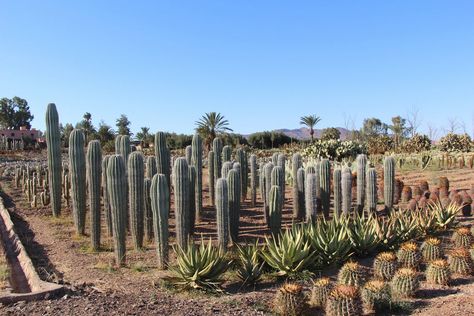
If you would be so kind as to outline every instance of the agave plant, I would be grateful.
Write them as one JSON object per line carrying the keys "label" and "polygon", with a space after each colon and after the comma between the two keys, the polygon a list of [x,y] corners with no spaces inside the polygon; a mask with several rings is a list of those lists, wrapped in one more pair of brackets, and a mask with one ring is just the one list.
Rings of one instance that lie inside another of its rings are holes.
{"label": "agave plant", "polygon": [[370,215],[366,216],[365,213],[359,215],[356,213],[349,231],[349,235],[353,250],[357,255],[361,256],[365,256],[371,253],[378,245],[379,241],[376,229],[375,220],[374,215]]}
{"label": "agave plant", "polygon": [[462,208],[462,206],[459,206],[454,203],[450,203],[450,204],[444,208],[440,202],[436,202],[429,205],[430,210],[434,215],[438,229],[442,230],[446,230],[455,226],[456,222],[456,215]]}
{"label": "agave plant", "polygon": [[416,219],[412,212],[403,212],[397,211],[399,212],[393,212],[390,217],[390,221],[391,221],[396,233],[399,237],[401,242],[403,242],[412,239],[417,236],[417,231],[418,227]]}
{"label": "agave plant", "polygon": [[421,209],[416,211],[414,215],[416,219],[418,232],[422,236],[428,236],[432,235],[436,232],[437,228],[437,223],[436,218],[434,214],[428,210],[424,209]]}
{"label": "agave plant", "polygon": [[211,238],[206,244],[202,238],[200,246],[190,242],[187,246],[185,250],[179,246],[174,247],[177,257],[177,266],[169,268],[175,275],[174,283],[185,288],[199,289],[215,291],[220,291],[221,275],[228,269],[230,262],[226,259],[222,250],[212,246],[212,242]]}
{"label": "agave plant", "polygon": [[305,233],[301,226],[293,226],[293,228],[283,232],[276,238],[271,238],[265,237],[266,241],[266,245],[261,255],[262,257],[269,266],[276,270],[277,276],[292,278],[297,278],[303,276],[308,272],[308,268],[315,262],[315,251],[312,250],[309,240],[306,238]]}
{"label": "agave plant", "polygon": [[242,281],[244,285],[254,285],[258,283],[260,279],[262,274],[262,270],[264,263],[261,259],[260,254],[261,256],[260,250],[258,246],[258,241],[256,241],[255,244],[251,244],[243,247],[237,244],[237,248],[239,257],[239,266],[237,270],[237,275]]}
{"label": "agave plant", "polygon": [[319,263],[325,266],[344,262],[352,255],[351,248],[352,247],[348,228],[349,218],[346,216],[341,216],[330,221],[323,218],[319,220],[313,225],[308,226],[308,236],[312,246],[318,255]]}

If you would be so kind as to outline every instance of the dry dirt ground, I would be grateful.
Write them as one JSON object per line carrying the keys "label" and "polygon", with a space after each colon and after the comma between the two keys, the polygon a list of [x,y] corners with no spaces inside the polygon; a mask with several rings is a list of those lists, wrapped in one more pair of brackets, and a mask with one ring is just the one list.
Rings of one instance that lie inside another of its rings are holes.
{"label": "dry dirt ground", "polygon": [[[25,303],[21,302],[12,305],[0,307],[0,314],[13,315],[149,315],[157,314],[170,315],[254,315],[271,314],[271,303],[273,295],[280,283],[269,277],[264,279],[263,284],[254,289],[241,288],[234,271],[229,271],[223,279],[230,280],[223,284],[226,294],[214,295],[197,292],[179,292],[163,280],[169,273],[156,270],[154,247],[152,243],[147,244],[144,250],[134,251],[130,245],[127,250],[127,267],[114,268],[110,237],[109,239],[103,226],[103,250],[97,253],[90,252],[88,236],[75,236],[69,209],[64,209],[61,217],[57,219],[51,217],[47,208],[33,209],[26,204],[19,189],[14,188],[10,181],[2,178],[2,186],[6,194],[6,202],[16,226],[19,235],[34,263],[40,276],[45,280],[65,284],[67,290],[59,297],[52,297],[42,301]],[[424,283],[416,299],[385,313],[431,315],[474,314],[474,278],[460,278],[449,288],[435,288]],[[468,169],[443,171],[403,172],[397,175],[408,185],[415,185],[421,180],[426,180],[434,186],[439,175],[447,175],[454,189],[470,189],[470,184],[474,182],[473,170]],[[267,232],[260,205],[253,209],[247,202],[242,205],[242,240],[252,240],[263,237]],[[215,219],[212,208],[206,206],[203,221],[197,225],[197,238],[215,236]],[[291,195],[288,187],[284,215],[285,225],[291,225]],[[205,206],[209,196],[205,191]],[[174,227],[172,218],[170,228]],[[311,311],[313,315],[320,311]]]}

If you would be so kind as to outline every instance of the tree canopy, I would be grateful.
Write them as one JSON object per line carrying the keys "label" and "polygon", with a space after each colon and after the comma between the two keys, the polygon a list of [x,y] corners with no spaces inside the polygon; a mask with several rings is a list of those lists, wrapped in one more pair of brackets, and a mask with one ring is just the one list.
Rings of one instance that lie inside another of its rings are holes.
{"label": "tree canopy", "polygon": [[29,129],[31,128],[31,122],[34,117],[31,113],[28,103],[25,99],[16,96],[12,99],[4,98],[0,99],[0,127],[5,128],[18,129],[23,126]]}

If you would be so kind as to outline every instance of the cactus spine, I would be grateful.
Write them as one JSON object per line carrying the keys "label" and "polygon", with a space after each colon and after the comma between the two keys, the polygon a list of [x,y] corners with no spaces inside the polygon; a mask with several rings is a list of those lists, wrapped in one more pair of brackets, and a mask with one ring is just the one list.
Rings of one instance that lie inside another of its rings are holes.
{"label": "cactus spine", "polygon": [[221,177],[222,161],[222,140],[218,137],[216,137],[213,141],[213,150],[215,154],[214,161],[214,176],[215,182]]}
{"label": "cactus spine", "polygon": [[189,195],[190,193],[189,200],[189,234],[193,234],[194,232],[195,225],[196,219],[196,202],[195,198],[196,176],[196,170],[194,166],[190,165],[189,167],[188,165],[189,179]]}
{"label": "cactus spine", "polygon": [[342,186],[341,184],[342,192],[342,212],[345,214],[349,214],[351,210],[352,192],[352,175],[350,171],[350,169],[344,169],[341,176],[342,180]]}
{"label": "cactus spine", "polygon": [[283,204],[285,200],[286,182],[285,184],[286,168],[286,158],[284,154],[280,154],[278,155],[277,166],[279,166],[282,170],[283,177],[282,175],[281,190],[282,202]]}
{"label": "cactus spine", "polygon": [[222,162],[224,162],[231,161],[232,151],[232,147],[228,145],[227,145],[223,147],[222,152]]}
{"label": "cactus spine", "polygon": [[195,206],[196,204],[195,213],[196,221],[200,222],[201,218],[203,201],[202,203],[202,155],[203,150],[202,139],[198,134],[194,134],[192,142],[192,163],[196,171],[196,176],[195,193],[194,191],[195,197]]}
{"label": "cactus spine", "polygon": [[318,180],[315,173],[306,174],[305,189],[305,195],[306,221],[309,222],[315,221],[317,214],[317,191],[316,193],[317,187],[317,182]]}
{"label": "cactus spine", "polygon": [[156,158],[153,156],[148,156],[146,160],[146,171],[145,178],[151,179],[150,180],[150,181],[157,172]]}
{"label": "cactus spine", "polygon": [[112,227],[112,219],[110,207],[110,203],[107,184],[107,170],[110,157],[109,155],[103,157],[102,164],[102,178],[103,198],[105,221],[107,229],[108,236],[112,236],[113,232]]}
{"label": "cactus spine", "polygon": [[342,192],[341,181],[342,181],[341,177],[342,177],[340,168],[335,168],[333,172],[333,183],[334,203],[334,215],[338,217],[341,213],[342,205]]}
{"label": "cactus spine", "polygon": [[166,176],[162,174],[156,174],[151,181],[150,194],[151,204],[151,208],[153,215],[153,227],[155,238],[158,263],[158,269],[166,269],[168,262],[168,239],[169,237],[168,222],[170,203],[170,199],[169,186],[166,179]]}
{"label": "cactus spine", "polygon": [[119,147],[120,145],[120,151],[122,156],[124,160],[124,163],[127,164],[128,158],[131,152],[130,136],[126,135],[122,135],[120,138],[120,142]]}
{"label": "cactus spine", "polygon": [[190,192],[189,169],[185,158],[181,157],[176,159],[174,166],[174,199],[176,223],[176,237],[177,243],[182,249],[186,248],[188,240],[190,224],[189,207],[190,209]]}
{"label": "cactus spine", "polygon": [[377,206],[377,177],[375,168],[370,168],[367,170],[366,181],[366,188],[367,208],[370,214],[371,213],[376,212]]}
{"label": "cactus spine", "polygon": [[171,163],[170,158],[170,153],[166,143],[166,136],[164,132],[157,132],[155,135],[155,142],[154,142],[156,162],[157,172],[159,174],[165,174],[167,182],[170,187],[171,184],[171,172],[170,167]]}
{"label": "cactus spine", "polygon": [[149,242],[152,241],[154,235],[153,230],[153,217],[151,201],[151,184],[152,180],[150,178],[146,178],[144,181],[144,212],[143,210],[144,216],[144,226],[145,240]]}
{"label": "cactus spine", "polygon": [[87,158],[87,176],[89,199],[91,226],[91,241],[93,250],[98,250],[100,247],[100,239],[101,217],[100,205],[102,162],[102,155],[100,142],[97,140],[93,140],[88,143]]}
{"label": "cactus spine", "polygon": [[229,215],[229,219],[230,233],[232,241],[236,243],[238,239],[240,219],[240,200],[241,180],[239,170],[233,169],[229,171],[227,177],[228,193]]}
{"label": "cactus spine", "polygon": [[282,202],[281,187],[277,185],[273,185],[270,190],[269,205],[269,228],[271,233],[275,236],[280,232],[281,228],[282,210],[283,204]]}
{"label": "cactus spine", "polygon": [[366,171],[367,157],[365,154],[361,154],[357,156],[357,209],[359,213],[363,212],[364,208],[365,199],[365,195],[366,191],[365,192],[366,178]]}
{"label": "cactus spine", "polygon": [[70,133],[69,144],[69,160],[71,180],[72,197],[73,207],[73,213],[75,228],[77,234],[84,235],[86,211],[86,168],[84,146],[84,135],[82,131],[83,130],[75,129]]}
{"label": "cactus spine", "polygon": [[268,207],[269,195],[271,187],[271,176],[274,165],[273,163],[266,163],[264,167],[264,178],[265,196],[264,194],[265,216],[266,222],[268,225],[269,221],[269,211]]}
{"label": "cactus spine", "polygon": [[330,205],[330,163],[328,159],[323,159],[320,164],[320,177],[321,203],[324,216],[327,218],[329,217]]}
{"label": "cactus spine", "polygon": [[252,154],[250,157],[250,173],[251,201],[251,206],[255,208],[257,196],[257,185],[258,181],[257,174],[257,159],[256,155]]}
{"label": "cactus spine", "polygon": [[384,163],[384,201],[386,209],[389,211],[393,208],[394,193],[395,183],[395,159],[391,156],[385,158]]}
{"label": "cactus spine", "polygon": [[129,200],[129,211],[130,225],[133,243],[136,250],[142,248],[143,244],[144,222],[144,168],[143,155],[139,152],[132,152],[129,156],[128,162]]}
{"label": "cactus spine", "polygon": [[215,155],[214,151],[209,151],[208,156],[208,174],[209,192],[211,205],[215,205],[215,184],[214,171]]}
{"label": "cactus spine", "polygon": [[247,194],[248,172],[248,168],[247,155],[245,151],[241,148],[239,148],[236,153],[236,159],[237,161],[240,165],[240,170],[241,190],[240,189],[241,197],[241,201],[243,202],[246,198]]}
{"label": "cactus spine", "polygon": [[298,219],[303,219],[305,216],[305,172],[304,168],[300,167],[297,172],[296,183],[297,188],[298,192],[297,200],[293,203],[297,203],[299,204],[298,209],[298,213],[297,213],[295,218]]}
{"label": "cactus spine", "polygon": [[127,186],[127,182],[125,168],[125,164],[121,155],[114,155],[109,158],[107,170],[107,182],[112,218],[113,236],[116,261],[119,266],[125,262],[125,255],[126,249],[125,245],[127,206],[126,202]]}
{"label": "cactus spine", "polygon": [[59,217],[61,210],[61,194],[62,172],[61,149],[61,144],[58,113],[54,103],[50,103],[47,107],[46,115],[45,119],[46,123],[46,132],[45,132],[47,147],[47,158],[49,174],[49,188],[51,199],[51,209],[54,217]]}
{"label": "cactus spine", "polygon": [[300,209],[301,205],[299,202],[299,190],[297,178],[297,174],[299,169],[302,165],[302,159],[300,154],[299,153],[295,153],[292,157],[292,178],[293,184],[292,188],[293,204],[293,218],[298,219],[301,213]]}
{"label": "cactus spine", "polygon": [[186,161],[188,164],[188,166],[192,165],[192,147],[193,146],[190,145],[186,146],[185,151],[185,155]]}
{"label": "cactus spine", "polygon": [[229,161],[228,162],[224,162],[222,166],[221,174],[222,178],[227,178],[228,174],[228,173],[232,168],[233,170],[233,163]]}
{"label": "cactus spine", "polygon": [[216,210],[217,226],[218,244],[221,251],[226,252],[229,241],[229,212],[228,189],[227,180],[223,178],[219,178],[216,183]]}

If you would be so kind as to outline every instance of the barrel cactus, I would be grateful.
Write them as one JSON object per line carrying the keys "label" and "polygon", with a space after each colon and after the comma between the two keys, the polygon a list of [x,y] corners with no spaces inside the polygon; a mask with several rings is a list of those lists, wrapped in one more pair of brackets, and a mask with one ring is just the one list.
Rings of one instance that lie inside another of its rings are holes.
{"label": "barrel cactus", "polygon": [[421,251],[424,262],[432,262],[430,261],[441,259],[443,256],[443,252],[441,246],[441,240],[437,238],[433,237],[429,237],[422,243],[421,247]]}
{"label": "barrel cactus", "polygon": [[303,315],[307,307],[306,304],[306,298],[302,286],[298,284],[294,283],[287,283],[278,289],[274,299],[274,308],[275,312],[279,315],[294,316]]}
{"label": "barrel cactus", "polygon": [[373,266],[375,278],[385,281],[390,281],[393,277],[395,273],[398,266],[396,254],[392,252],[382,252],[376,256]]}
{"label": "barrel cactus", "polygon": [[322,277],[314,281],[312,286],[310,302],[312,306],[324,308],[326,304],[327,298],[329,295],[333,287],[331,282],[330,279],[326,277]]}
{"label": "barrel cactus", "polygon": [[350,285],[358,287],[362,285],[365,281],[366,277],[366,273],[365,268],[358,263],[350,261],[344,264],[341,268],[338,274],[338,280],[339,284]]}
{"label": "barrel cactus", "polygon": [[354,286],[342,285],[337,285],[331,292],[328,297],[325,309],[326,315],[331,316],[353,316],[362,314],[362,303],[360,298],[358,289]]}
{"label": "barrel cactus", "polygon": [[86,211],[86,165],[84,147],[84,140],[85,140],[83,131],[79,129],[75,129],[70,133],[69,144],[69,160],[72,195],[73,215],[76,233],[84,236]]}
{"label": "barrel cactus", "polygon": [[168,224],[170,200],[169,186],[166,179],[166,176],[162,174],[156,174],[151,181],[150,193],[151,203],[151,207],[153,215],[153,229],[155,237],[156,247],[158,262],[158,269],[165,269],[168,263],[169,233],[169,224]]}
{"label": "barrel cactus", "polygon": [[428,283],[448,286],[451,281],[451,271],[449,265],[447,261],[443,259],[438,259],[431,261],[428,265],[426,272],[426,279]]}
{"label": "barrel cactus", "polygon": [[47,106],[45,122],[46,120],[46,129],[45,134],[47,146],[47,157],[49,180],[49,188],[51,199],[50,203],[53,216],[58,217],[61,212],[62,169],[61,150],[61,137],[60,133],[58,112],[54,103],[51,103]]}
{"label": "barrel cactus", "polygon": [[144,222],[144,166],[143,155],[139,152],[136,151],[129,154],[128,162],[129,202],[129,211],[130,227],[134,248],[137,250],[143,248]]}
{"label": "barrel cactus", "polygon": [[101,220],[100,199],[101,190],[102,156],[100,141],[96,140],[89,141],[87,152],[87,160],[86,164],[87,168],[87,179],[90,211],[91,233],[91,242],[93,250],[98,250],[100,247]]}
{"label": "barrel cactus", "polygon": [[400,268],[395,274],[391,282],[391,290],[394,297],[406,298],[413,297],[419,288],[420,284],[419,285],[418,275],[416,271],[410,268]]}
{"label": "barrel cactus", "polygon": [[399,263],[402,267],[409,268],[417,269],[418,268],[422,258],[421,254],[416,243],[412,241],[409,241],[402,244],[397,252],[397,258]]}

